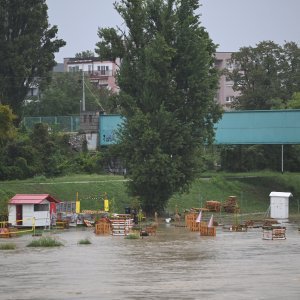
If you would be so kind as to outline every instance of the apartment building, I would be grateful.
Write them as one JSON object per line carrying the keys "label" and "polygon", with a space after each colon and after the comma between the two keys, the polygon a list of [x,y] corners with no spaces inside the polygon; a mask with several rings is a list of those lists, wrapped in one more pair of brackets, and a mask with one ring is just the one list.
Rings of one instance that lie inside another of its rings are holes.
{"label": "apartment building", "polygon": [[[39,99],[40,95],[39,82],[36,80],[35,80],[31,83],[30,83],[27,94],[24,100],[26,104],[34,100]],[[62,63],[57,63],[53,68],[52,72],[55,73],[60,73],[64,72],[64,64]]]}
{"label": "apartment building", "polygon": [[[114,92],[118,92],[119,88],[116,83],[115,77],[119,64],[111,61],[102,61],[96,57],[88,59],[65,58],[63,64],[57,64],[60,66],[54,68],[52,72],[80,72],[84,71],[86,78],[98,88],[107,88]],[[233,81],[228,81],[224,75],[221,75],[219,82],[219,88],[215,97],[216,101],[223,106],[225,110],[230,110],[231,104],[235,97],[239,96],[239,92],[233,91]],[[221,71],[225,68],[230,69],[235,68],[230,62],[232,52],[216,52],[215,59],[215,65],[217,69]],[[38,87],[35,83],[31,85],[26,99],[30,99],[38,96]]]}
{"label": "apartment building", "polygon": [[96,57],[87,59],[65,58],[64,61],[64,72],[81,72],[83,71],[86,76],[89,80],[92,83],[98,88],[107,88],[114,92],[118,92],[119,89],[116,83],[115,77],[118,67],[116,63],[111,61],[102,61]]}
{"label": "apartment building", "polygon": [[[219,80],[219,87],[218,91],[216,95],[216,101],[223,106],[225,110],[229,110],[231,106],[231,104],[235,97],[239,96],[241,94],[240,93],[233,90],[233,81],[231,81],[227,80],[225,76],[223,75],[222,74]],[[216,52],[215,61],[215,65],[218,70],[228,69],[231,70],[234,68],[234,64],[233,66],[230,61],[232,53],[233,52]]]}

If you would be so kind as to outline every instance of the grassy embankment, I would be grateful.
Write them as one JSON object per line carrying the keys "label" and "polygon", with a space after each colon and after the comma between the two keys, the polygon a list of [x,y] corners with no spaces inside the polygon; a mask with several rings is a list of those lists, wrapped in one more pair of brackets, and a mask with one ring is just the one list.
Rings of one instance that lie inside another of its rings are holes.
{"label": "grassy embankment", "polygon": [[[237,196],[242,212],[248,213],[259,212],[266,212],[269,206],[269,193],[272,191],[291,192],[294,196],[290,202],[290,213],[299,214],[300,186],[300,174],[293,174],[289,173],[283,174],[271,172],[262,172],[264,173],[222,174],[211,174],[205,178],[198,178],[191,187],[190,192],[180,195],[174,195],[170,200],[168,205],[166,211],[172,214],[177,206],[179,212],[192,207],[203,207],[206,200],[215,200],[223,202],[231,195]],[[119,213],[124,213],[124,208],[130,206],[132,200],[126,193],[124,177],[108,175],[74,175],[64,177],[49,179],[41,177],[22,181],[16,181],[0,182],[0,212],[3,211],[4,202],[3,199],[5,195],[12,196],[17,193],[48,193],[62,201],[75,201],[77,191],[81,202],[81,209],[103,210],[103,195],[105,191],[111,201],[110,207],[112,211]]]}

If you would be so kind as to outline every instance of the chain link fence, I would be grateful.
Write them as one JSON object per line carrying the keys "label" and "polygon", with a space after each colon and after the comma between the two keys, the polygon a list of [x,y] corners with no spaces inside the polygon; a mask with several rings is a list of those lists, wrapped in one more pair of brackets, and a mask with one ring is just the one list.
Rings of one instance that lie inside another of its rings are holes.
{"label": "chain link fence", "polygon": [[80,127],[80,117],[78,116],[50,116],[48,117],[24,117],[23,121],[22,122],[25,127],[29,129],[33,129],[34,125],[38,123],[46,123],[51,129],[56,130],[67,132],[78,132]]}

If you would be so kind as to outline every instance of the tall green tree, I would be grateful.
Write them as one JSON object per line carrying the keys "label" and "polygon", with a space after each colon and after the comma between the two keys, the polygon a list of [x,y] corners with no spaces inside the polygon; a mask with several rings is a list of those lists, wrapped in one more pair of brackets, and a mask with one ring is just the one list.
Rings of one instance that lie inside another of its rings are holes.
{"label": "tall green tree", "polygon": [[243,47],[237,52],[232,54],[231,65],[235,67],[226,70],[227,77],[234,82],[234,90],[242,93],[233,104],[236,109],[271,109],[272,107],[281,106],[280,102],[285,106],[294,93],[300,91],[300,49],[295,42],[287,42],[282,46],[276,44],[270,41],[263,41],[256,45],[256,47]]}
{"label": "tall green tree", "polygon": [[46,0],[0,0],[0,62],[0,103],[7,104],[12,108],[14,113],[21,117],[22,105],[27,92],[30,85],[38,85],[41,80],[46,80],[55,63],[54,55],[61,47],[65,45],[64,41],[56,38],[57,30],[57,26],[50,27],[48,20]]}
{"label": "tall green tree", "polygon": [[1,105],[0,103],[0,149],[6,141],[11,138],[15,135],[15,128],[13,122],[15,118],[15,115],[13,114],[11,109],[6,105]]}
{"label": "tall green tree", "polygon": [[213,138],[213,125],[221,115],[220,107],[213,100],[217,85],[217,73],[213,66],[215,47],[207,32],[200,24],[199,17],[195,13],[199,6],[197,0],[154,0],[150,1],[136,0],[123,0],[115,4],[115,8],[124,20],[127,27],[126,32],[119,32],[113,29],[99,30],[98,55],[103,58],[120,57],[122,61],[117,79],[120,90],[118,100],[122,113],[126,117],[123,128],[120,132],[120,142],[119,147],[121,156],[124,160],[130,180],[128,184],[129,190],[132,195],[141,197],[143,209],[148,213],[152,213],[156,210],[163,210],[172,194],[188,189],[189,185],[199,173],[199,158],[203,144],[211,142]]}

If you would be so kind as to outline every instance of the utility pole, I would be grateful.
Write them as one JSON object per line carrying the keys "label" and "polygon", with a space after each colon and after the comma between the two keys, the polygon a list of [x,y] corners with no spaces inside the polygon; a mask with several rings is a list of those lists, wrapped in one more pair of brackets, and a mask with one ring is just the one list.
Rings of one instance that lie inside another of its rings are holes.
{"label": "utility pole", "polygon": [[283,151],[284,153],[284,147],[282,143],[281,148],[281,172],[283,175],[284,169],[284,156]]}
{"label": "utility pole", "polygon": [[82,110],[84,113],[85,109],[85,89],[84,74],[84,66],[83,64],[82,71]]}

